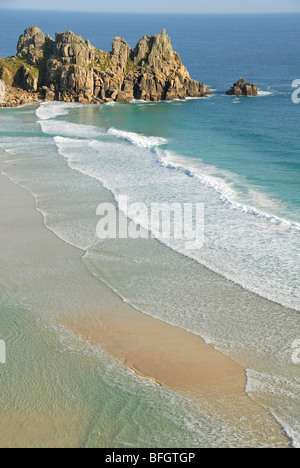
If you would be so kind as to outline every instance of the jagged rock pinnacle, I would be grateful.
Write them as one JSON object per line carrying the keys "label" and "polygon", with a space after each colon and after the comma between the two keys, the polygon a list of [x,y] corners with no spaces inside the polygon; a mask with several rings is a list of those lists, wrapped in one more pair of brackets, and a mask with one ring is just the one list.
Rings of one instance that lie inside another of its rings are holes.
{"label": "jagged rock pinnacle", "polygon": [[[178,54],[173,50],[170,39],[164,28],[161,33],[154,36],[146,35],[140,39],[133,50],[124,39],[116,36],[113,40],[111,52],[102,51],[97,49],[86,40],[70,31],[56,33],[54,41],[49,35],[45,36],[38,27],[33,26],[25,30],[24,34],[20,36],[17,47],[17,57],[23,60],[24,64],[18,72],[21,79],[18,84],[19,88],[36,93],[46,100],[56,100],[70,102],[81,102],[94,103],[111,101],[128,102],[134,99],[142,99],[148,101],[168,100],[178,98],[207,96],[212,93],[202,84],[191,79]],[[0,79],[11,76],[8,59],[1,59]]]}

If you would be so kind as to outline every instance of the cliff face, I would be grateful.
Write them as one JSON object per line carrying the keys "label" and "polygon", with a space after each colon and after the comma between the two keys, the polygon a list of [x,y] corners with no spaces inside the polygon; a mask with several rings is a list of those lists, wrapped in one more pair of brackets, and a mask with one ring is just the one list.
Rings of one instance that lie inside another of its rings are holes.
{"label": "cliff face", "polygon": [[0,104],[4,104],[6,101],[6,89],[5,82],[2,80],[0,80]]}
{"label": "cliff face", "polygon": [[125,40],[118,37],[114,38],[111,52],[101,51],[92,46],[89,41],[69,31],[56,35],[54,41],[49,35],[45,36],[39,28],[34,26],[27,29],[19,39],[17,47],[17,55],[8,59],[0,59],[0,78],[6,83],[8,96],[11,87],[24,91],[23,96],[34,99],[37,95],[42,99],[70,102],[97,103],[113,101],[122,102],[129,102],[134,99],[142,99],[147,101],[170,100],[177,98],[198,97],[207,96],[212,93],[203,84],[191,79],[187,70],[183,65],[178,54],[173,50],[170,39],[164,30],[154,37],[144,36],[132,50]]}

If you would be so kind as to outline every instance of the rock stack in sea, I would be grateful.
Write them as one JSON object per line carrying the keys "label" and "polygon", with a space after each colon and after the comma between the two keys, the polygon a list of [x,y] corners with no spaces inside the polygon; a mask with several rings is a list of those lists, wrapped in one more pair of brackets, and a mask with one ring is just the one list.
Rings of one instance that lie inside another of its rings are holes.
{"label": "rock stack in sea", "polygon": [[55,100],[68,102],[99,103],[112,101],[123,102],[129,102],[134,99],[141,99],[147,101],[182,99],[189,97],[206,97],[212,93],[204,85],[190,78],[188,71],[182,63],[178,54],[173,50],[170,39],[165,30],[154,36],[144,36],[132,50],[125,40],[119,37],[114,37],[112,45],[112,51],[108,52],[97,49],[88,41],[70,31],[62,33],[57,33],[54,40],[49,35],[45,36],[38,27],[34,26],[25,30],[24,34],[20,36],[17,47],[17,56],[6,59],[0,59],[0,78],[5,82],[8,89],[14,88],[23,91],[23,99],[34,100],[38,97],[47,101]]}
{"label": "rock stack in sea", "polygon": [[242,96],[258,96],[258,89],[256,85],[251,83],[247,83],[243,78],[240,78],[226,93],[227,95]]}

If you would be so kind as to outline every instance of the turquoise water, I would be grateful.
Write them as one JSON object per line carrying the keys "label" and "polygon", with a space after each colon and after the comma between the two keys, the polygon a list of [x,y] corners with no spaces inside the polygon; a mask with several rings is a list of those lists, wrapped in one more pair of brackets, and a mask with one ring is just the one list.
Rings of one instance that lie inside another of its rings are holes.
{"label": "turquoise water", "polygon": [[[174,153],[215,166],[220,171],[219,176],[232,186],[237,198],[257,207],[286,218],[293,222],[300,222],[299,153],[299,133],[297,129],[300,107],[291,102],[292,81],[298,78],[297,58],[300,46],[297,40],[298,34],[299,15],[251,15],[205,16],[147,15],[72,14],[29,12],[16,13],[8,10],[1,10],[0,56],[14,55],[18,36],[23,29],[33,22],[52,35],[58,30],[72,29],[90,40],[96,47],[110,50],[112,37],[117,34],[125,38],[132,47],[144,33],[152,34],[167,26],[175,50],[179,52],[183,61],[192,76],[215,90],[215,97],[207,103],[193,103],[183,106],[173,106],[170,112],[161,109],[160,113],[143,108],[139,110],[139,119],[136,112],[123,108],[110,115],[112,126],[129,131],[151,135],[161,134],[169,139],[168,149]],[[261,92],[260,100],[226,98],[223,93],[241,75],[249,81],[257,83]]]}
{"label": "turquoise water", "polygon": [[[215,90],[212,98],[168,103],[134,103],[123,105],[88,106],[53,103],[0,110],[0,146],[5,152],[1,157],[4,173],[32,192],[48,227],[70,244],[85,249],[83,267],[106,283],[127,302],[144,312],[197,333],[247,368],[248,392],[270,410],[286,431],[295,446],[299,446],[299,400],[300,368],[291,362],[291,344],[299,336],[300,284],[299,263],[300,195],[299,178],[300,172],[298,119],[300,107],[291,102],[291,82],[297,78],[298,16],[159,17],[147,16],[95,16],[26,14],[14,17],[8,12],[0,13],[4,24],[0,34],[0,55],[12,54],[17,34],[29,24],[35,23],[51,34],[57,29],[71,29],[89,39],[98,47],[109,48],[109,40],[116,34],[124,36],[132,44],[145,33],[153,34],[166,25],[173,42],[192,76],[204,82]],[[172,393],[177,406],[166,423],[159,416],[152,421],[151,409],[143,415],[139,405],[156,406],[158,416],[163,407],[167,412],[168,390],[161,389],[153,396],[153,386],[127,374],[123,368],[112,360],[106,384],[110,390],[101,390],[102,400],[94,389],[101,381],[88,380],[93,397],[84,411],[86,422],[100,405],[109,408],[95,418],[93,428],[82,436],[81,444],[119,446],[128,444],[152,446],[205,445],[247,445],[247,428],[227,427],[219,434],[219,421],[202,410],[194,417],[195,408],[191,403]],[[176,240],[113,240],[100,242],[96,237],[96,205],[112,195],[117,203],[119,195],[128,195],[129,201],[142,202],[149,206],[153,202],[201,202],[205,204],[205,245],[200,251],[187,251],[183,242]],[[259,98],[227,98],[224,92],[240,75],[258,84],[260,92]],[[125,388],[131,395],[124,408],[140,408],[134,411],[142,435],[128,423],[130,412],[121,413],[116,432],[109,418],[110,408],[117,408]],[[23,304],[22,289],[16,295],[18,304],[26,305],[26,310],[40,310],[38,292]],[[91,357],[91,369],[100,365],[106,370],[108,362],[99,357]],[[7,308],[8,287],[1,310],[7,322]],[[80,359],[77,352],[72,357],[72,367]],[[85,398],[84,392],[80,391],[79,401]],[[255,436],[250,430],[250,438],[254,444]],[[106,439],[97,436],[104,430]],[[120,388],[114,384],[121,377]]]}

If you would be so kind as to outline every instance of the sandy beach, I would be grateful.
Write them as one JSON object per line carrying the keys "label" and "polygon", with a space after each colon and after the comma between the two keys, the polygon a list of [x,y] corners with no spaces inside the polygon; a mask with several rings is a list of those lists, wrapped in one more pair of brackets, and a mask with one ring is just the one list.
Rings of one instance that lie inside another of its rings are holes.
{"label": "sandy beach", "polygon": [[245,369],[206,343],[199,337],[186,331],[132,310],[117,311],[98,313],[95,317],[68,319],[63,322],[65,326],[84,338],[94,345],[103,347],[110,354],[116,357],[138,374],[154,379],[158,383],[190,394],[197,397],[202,396],[212,397],[228,395],[243,396],[246,383]]}
{"label": "sandy beach", "polygon": [[[66,276],[66,264],[71,265],[73,273],[69,280],[75,306],[62,311],[58,323],[91,344],[104,350],[140,375],[149,379],[155,384],[163,385],[196,398],[204,398],[220,413],[232,419],[244,417],[262,434],[270,432],[275,444],[282,446],[290,445],[272,416],[244,393],[246,381],[245,369],[203,341],[200,337],[140,313],[125,303],[105,285],[89,275],[81,260],[83,252],[65,243],[44,226],[42,215],[36,211],[34,200],[30,193],[13,183],[5,175],[0,176],[0,217],[1,221],[0,238],[0,255],[2,268],[9,270],[8,258],[13,254],[16,263],[20,264],[23,271],[32,267],[35,263],[42,264],[44,268],[55,267],[61,269],[61,274]],[[28,430],[22,435],[24,423],[19,416],[6,411],[1,415],[0,432],[3,436],[1,445],[11,444],[15,436],[29,440]],[[45,428],[42,415],[37,413],[31,422],[31,427],[39,426],[41,431],[46,430],[50,441],[62,423],[61,418],[52,419],[52,435],[49,435],[49,427]],[[59,308],[65,307],[59,279],[50,288],[50,294],[55,295]],[[19,423],[12,425],[12,434],[4,424],[10,416]]]}
{"label": "sandy beach", "polygon": [[[79,308],[70,315],[68,309],[62,319],[62,324],[85,338],[94,345],[101,345],[109,353],[140,374],[152,378],[161,384],[197,395],[243,395],[246,383],[245,370],[229,358],[205,343],[200,337],[138,312],[125,303],[102,283],[100,287],[102,294],[99,309],[94,314],[88,304],[83,316]],[[72,257],[79,260],[85,252],[66,244],[44,226],[42,216],[35,209],[34,200],[29,193],[9,181],[5,176],[1,176],[1,231],[0,235],[2,259],[7,249],[14,250],[16,259],[25,256],[33,261],[43,258],[43,262],[49,264],[56,260],[62,265]],[[86,273],[86,277],[81,279],[84,283],[96,281]],[[76,298],[77,305],[80,298]]]}

